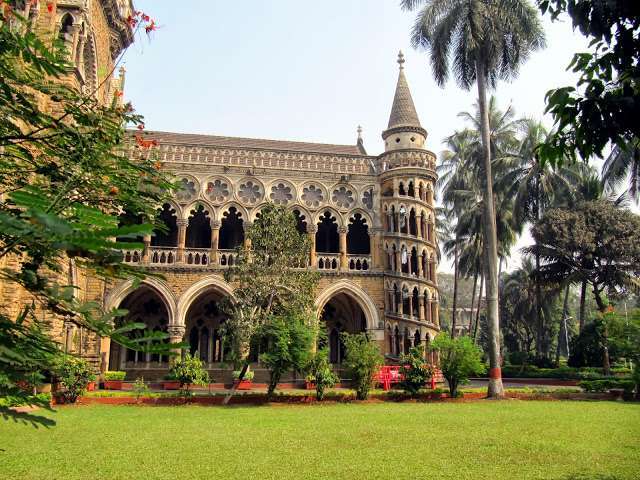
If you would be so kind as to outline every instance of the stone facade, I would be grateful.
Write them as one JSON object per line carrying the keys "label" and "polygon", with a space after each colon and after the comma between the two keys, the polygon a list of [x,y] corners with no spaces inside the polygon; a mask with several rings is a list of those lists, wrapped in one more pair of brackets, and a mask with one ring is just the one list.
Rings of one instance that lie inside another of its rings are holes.
{"label": "stone facade", "polygon": [[[386,151],[377,156],[366,154],[359,128],[356,145],[333,145],[156,132],[147,133],[159,143],[154,152],[165,168],[174,174],[181,184],[172,201],[159,207],[159,217],[167,224],[167,232],[144,238],[145,249],[125,252],[125,262],[144,266],[163,275],[162,281],[153,277],[136,288],[129,281],[110,285],[84,276],[71,265],[68,272],[84,298],[100,301],[106,309],[127,308],[130,320],[146,322],[149,328],[169,332],[172,341],[186,340],[214,373],[224,367],[225,346],[218,327],[225,321],[216,306],[223,297],[233,295],[233,286],[224,282],[223,273],[234,260],[234,248],[244,242],[244,229],[253,223],[267,201],[287,205],[297,216],[299,233],[309,235],[313,246],[308,266],[321,272],[315,303],[319,317],[327,325],[332,362],[340,363],[344,354],[338,333],[367,331],[391,362],[413,345],[428,343],[439,331],[434,195],[436,155],[425,149],[427,133],[420,124],[404,73],[404,58],[399,56],[400,69],[388,128],[383,134]],[[117,53],[132,40],[122,24],[132,6],[127,1],[58,0],[55,12],[56,28],[64,37],[77,67],[69,76],[79,87],[107,101],[123,84],[122,79],[109,79],[100,87],[105,73],[110,75]],[[69,349],[95,360],[104,369],[128,370],[130,378],[141,373],[147,380],[162,376],[168,366],[166,358],[126,350],[108,341],[66,326],[55,334]]]}

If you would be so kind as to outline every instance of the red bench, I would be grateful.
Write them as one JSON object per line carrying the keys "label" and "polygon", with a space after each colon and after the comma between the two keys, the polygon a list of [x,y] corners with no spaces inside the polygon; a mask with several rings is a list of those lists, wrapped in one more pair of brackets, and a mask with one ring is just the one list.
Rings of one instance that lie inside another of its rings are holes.
{"label": "red bench", "polygon": [[[404,379],[399,365],[386,365],[381,367],[375,377],[376,384],[382,384],[383,390],[387,391],[390,390],[392,384],[398,384]],[[436,368],[435,367],[434,373],[430,381],[431,390],[436,388],[436,384],[444,381],[441,370]]]}

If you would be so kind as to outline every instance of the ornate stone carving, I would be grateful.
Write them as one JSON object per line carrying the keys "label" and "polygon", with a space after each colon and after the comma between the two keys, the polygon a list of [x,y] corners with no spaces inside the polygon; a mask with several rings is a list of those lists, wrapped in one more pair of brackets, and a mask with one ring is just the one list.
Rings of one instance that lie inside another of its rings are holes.
{"label": "ornate stone carving", "polygon": [[215,179],[215,180],[207,182],[205,193],[205,196],[210,200],[215,203],[221,203],[229,199],[231,191],[230,187],[226,181],[219,179]]}
{"label": "ornate stone carving", "polygon": [[353,191],[344,186],[342,186],[333,190],[332,200],[338,207],[343,208],[350,208],[354,204]]}
{"label": "ornate stone carving", "polygon": [[317,208],[324,200],[324,195],[322,189],[316,185],[312,184],[307,186],[303,190],[302,199],[308,207]]}
{"label": "ornate stone carving", "polygon": [[185,332],[186,330],[185,326],[181,325],[168,325],[167,328],[167,332],[171,338],[184,337]]}
{"label": "ornate stone carving", "polygon": [[191,201],[195,199],[197,195],[197,187],[195,181],[186,177],[181,179],[179,188],[175,195],[176,199],[182,203],[186,203]]}
{"label": "ornate stone carving", "polygon": [[362,202],[365,207],[370,210],[373,209],[374,199],[374,193],[373,188],[369,188],[363,192]]}
{"label": "ornate stone carving", "polygon": [[293,198],[292,188],[289,185],[282,182],[280,182],[272,186],[271,190],[270,199],[276,204],[285,205],[289,203]]}
{"label": "ornate stone carving", "polygon": [[247,204],[253,205],[259,202],[263,197],[263,191],[262,186],[258,183],[252,180],[248,180],[241,184],[239,190],[238,195],[241,201]]}

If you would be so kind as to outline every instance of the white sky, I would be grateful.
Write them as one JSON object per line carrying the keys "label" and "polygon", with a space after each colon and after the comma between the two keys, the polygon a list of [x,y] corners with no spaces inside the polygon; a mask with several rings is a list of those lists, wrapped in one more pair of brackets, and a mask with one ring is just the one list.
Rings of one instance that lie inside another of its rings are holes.
{"label": "white sky", "polygon": [[[143,39],[130,48],[125,57],[127,76],[125,95],[144,116],[148,129],[248,137],[355,144],[357,124],[362,125],[367,153],[378,154],[384,149],[380,135],[387,125],[397,77],[397,52],[402,48],[406,58],[406,73],[423,127],[429,132],[427,147],[437,153],[441,152],[443,138],[464,126],[456,114],[473,108],[476,93],[461,91],[452,81],[442,90],[433,80],[426,54],[410,48],[409,31],[415,14],[401,11],[396,0],[326,0],[319,2],[288,0],[237,2],[214,0],[135,0],[136,8],[150,14],[161,27],[149,41]],[[514,83],[499,85],[496,94],[503,109],[511,102],[518,115],[543,118],[544,95],[550,89],[575,83],[575,75],[565,70],[575,52],[586,50],[587,41],[566,22],[552,24],[544,19],[548,48],[531,57]],[[519,263],[515,257],[508,268],[516,267]],[[440,269],[447,272],[451,267],[446,263]],[[523,238],[516,248],[528,244]]]}

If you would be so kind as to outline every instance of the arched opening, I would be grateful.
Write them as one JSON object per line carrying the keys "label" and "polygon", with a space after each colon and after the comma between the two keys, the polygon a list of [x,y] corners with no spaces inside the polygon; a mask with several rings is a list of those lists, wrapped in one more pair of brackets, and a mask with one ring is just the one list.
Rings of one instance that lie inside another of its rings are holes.
{"label": "arched opening", "polygon": [[338,226],[336,222],[336,218],[332,216],[331,212],[326,211],[320,218],[316,235],[316,251],[324,253],[339,253],[339,241]]}
{"label": "arched opening", "polygon": [[413,207],[410,211],[409,218],[409,234],[413,235],[417,235],[417,222],[416,213],[414,208]]}
{"label": "arched opening", "polygon": [[209,216],[209,212],[205,210],[203,206],[201,205],[191,211],[186,231],[186,235],[185,246],[188,248],[211,248],[211,220]]}
{"label": "arched opening", "polygon": [[229,351],[229,346],[225,343],[222,328],[226,318],[221,309],[221,303],[225,296],[217,290],[207,290],[198,296],[188,308],[185,319],[185,337],[189,344],[189,352],[200,359],[206,364],[218,363],[223,362]]}
{"label": "arched opening", "polygon": [[410,350],[412,346],[412,338],[408,329],[409,328],[405,328],[404,333],[404,343],[403,341],[404,353],[405,355],[409,354]]}
{"label": "arched opening", "polygon": [[424,201],[425,199],[425,190],[422,182],[419,183],[418,192],[420,200]]}
{"label": "arched opening", "polygon": [[349,295],[341,292],[333,296],[325,305],[322,310],[321,319],[325,324],[329,342],[329,355],[331,363],[340,364],[344,360],[345,350],[340,334],[344,332],[351,334],[365,332],[367,323],[365,314],[363,310],[355,299]]}
{"label": "arched opening", "polygon": [[393,287],[393,313],[399,313],[398,310],[402,300],[400,296],[400,292],[396,284],[394,284]]}
{"label": "arched opening", "polygon": [[396,245],[394,244],[392,245],[391,258],[391,270],[395,272],[396,271],[398,270],[397,259],[397,252]]}
{"label": "arched opening", "polygon": [[413,317],[418,318],[419,316],[419,292],[416,286],[413,290],[412,293],[412,313]]}
{"label": "arched opening", "polygon": [[399,185],[399,195],[406,196],[406,194],[405,187],[403,182],[400,182]]}
{"label": "arched opening", "polygon": [[219,234],[218,249],[223,250],[232,250],[241,245],[244,241],[244,232],[242,214],[236,208],[232,206],[223,215]]}
{"label": "arched opening", "polygon": [[350,220],[347,235],[347,254],[366,255],[370,254],[370,242],[367,223],[365,218],[360,213],[356,213]]}
{"label": "arched opening", "polygon": [[73,25],[73,17],[67,12],[62,18],[59,31],[58,38],[64,42],[67,42],[70,38],[71,33],[71,29]]}
{"label": "arched opening", "polygon": [[154,230],[154,234],[151,239],[151,246],[168,247],[177,247],[178,232],[176,211],[170,204],[166,203],[158,210],[157,223],[165,225],[165,229],[161,230]]}
{"label": "arched opening", "polygon": [[411,310],[410,307],[410,297],[409,290],[407,286],[402,287],[402,314],[405,315],[409,315]]}
{"label": "arched opening", "polygon": [[401,345],[401,337],[398,326],[397,325],[394,329],[394,349],[393,354],[397,356],[400,354],[401,350],[400,351]]}
{"label": "arched opening", "polygon": [[[127,316],[117,318],[116,326],[120,327],[130,323],[142,323],[146,325],[146,331],[156,331],[167,332],[169,317],[167,308],[159,293],[154,288],[143,284],[139,288],[127,295],[117,308],[128,310]],[[168,357],[129,349],[112,341],[109,354],[109,369],[114,370],[168,368]],[[145,333],[139,329],[129,333],[129,338],[141,337]]]}
{"label": "arched opening", "polygon": [[391,233],[397,232],[398,231],[397,216],[395,206],[391,207],[390,215],[388,220],[389,230],[387,230]]}
{"label": "arched opening", "polygon": [[421,344],[421,335],[419,330],[416,330],[415,334],[414,335],[414,339],[413,346],[416,347],[420,346]]}
{"label": "arched opening", "polygon": [[394,341],[393,332],[390,325],[387,325],[386,333],[387,339],[387,345],[388,353],[392,355],[394,354]]}
{"label": "arched opening", "polygon": [[302,235],[306,235],[307,231],[307,222],[306,217],[301,211],[296,209],[297,210],[293,210],[293,213],[296,219],[296,227],[298,232]]}
{"label": "arched opening", "polygon": [[429,266],[428,265],[428,256],[426,252],[427,251],[423,251],[421,258],[423,275],[423,278],[428,278],[429,271],[428,270]]}
{"label": "arched opening", "polygon": [[424,301],[426,317],[426,321],[429,323],[432,323],[431,307],[430,296],[428,290],[424,290]]}
{"label": "arched opening", "polygon": [[417,275],[418,269],[418,264],[419,258],[416,247],[413,247],[411,251],[411,257],[410,261],[411,265],[411,270],[410,270],[413,275]]}
{"label": "arched opening", "polygon": [[409,233],[409,229],[407,213],[406,208],[403,204],[399,207],[398,224],[398,233]]}
{"label": "arched opening", "polygon": [[410,181],[408,185],[408,196],[413,197],[415,197],[415,191],[414,182],[412,181]]}
{"label": "arched opening", "polygon": [[406,246],[403,245],[401,248],[401,272],[407,274],[409,273],[409,265],[408,252]]}

